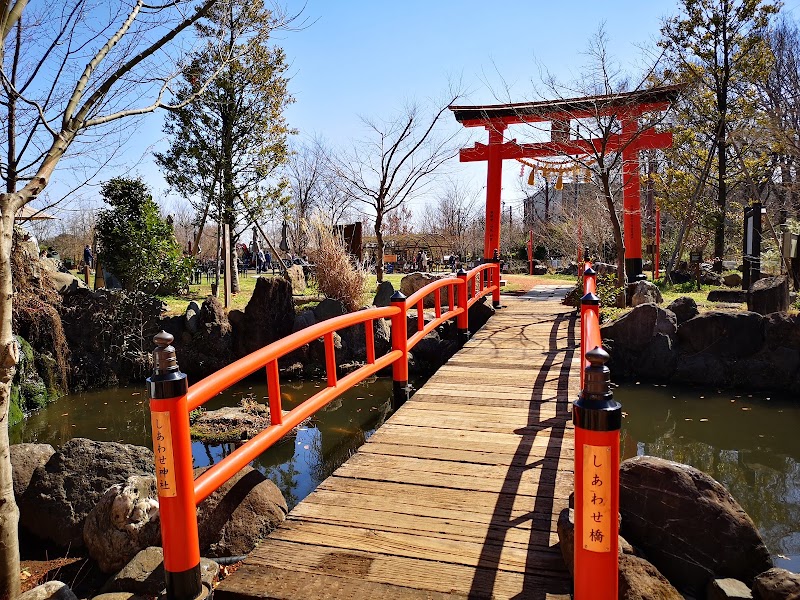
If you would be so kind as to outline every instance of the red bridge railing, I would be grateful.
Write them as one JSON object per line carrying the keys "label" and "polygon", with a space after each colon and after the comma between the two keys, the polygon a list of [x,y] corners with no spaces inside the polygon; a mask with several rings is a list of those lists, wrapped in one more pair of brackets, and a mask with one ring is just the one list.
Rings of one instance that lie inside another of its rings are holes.
{"label": "red bridge railing", "polygon": [[[407,298],[401,292],[394,293],[389,307],[366,309],[327,320],[292,334],[242,358],[189,387],[186,375],[179,371],[170,333],[162,332],[155,337],[154,370],[152,377],[148,379],[167,591],[169,600],[194,600],[201,592],[196,506],[243,468],[309,417],[347,390],[386,367],[392,366],[396,404],[402,403],[410,393],[408,382],[408,353],[428,333],[449,319],[455,319],[460,341],[468,340],[468,309],[482,297],[492,294],[494,305],[499,306],[500,278],[499,262],[490,262],[468,271],[460,270],[456,277],[433,281]],[[194,479],[188,413],[261,368],[266,371],[271,425]],[[288,412],[283,413],[278,359],[321,337],[324,341],[327,386]],[[360,325],[364,326],[366,346],[366,364],[342,378],[338,377],[333,335],[337,330]],[[373,322],[382,318],[391,318],[391,350],[383,356],[376,357]],[[425,324],[424,306],[426,299],[433,296],[434,319]],[[408,312],[416,309],[416,329],[409,335]],[[447,296],[444,308],[442,304],[443,289]]]}
{"label": "red bridge railing", "polygon": [[616,600],[618,596],[618,532],[621,405],[613,399],[610,386],[610,371],[605,365],[610,356],[602,349],[599,319],[600,300],[597,295],[596,273],[589,262],[588,249],[584,255],[583,295],[581,299],[580,317],[581,321],[581,391],[578,399],[573,405],[573,421],[575,428],[574,472],[575,476],[574,521],[574,596],[575,600]]}

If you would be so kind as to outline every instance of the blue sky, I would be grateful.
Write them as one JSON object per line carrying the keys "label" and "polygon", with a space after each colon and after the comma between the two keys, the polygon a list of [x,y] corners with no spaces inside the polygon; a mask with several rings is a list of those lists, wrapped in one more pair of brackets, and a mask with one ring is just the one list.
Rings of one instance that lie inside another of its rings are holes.
{"label": "blue sky", "polygon": [[[359,117],[391,116],[408,101],[441,99],[446,92],[449,79],[460,79],[468,94],[461,104],[492,103],[541,99],[532,93],[532,81],[539,78],[541,64],[565,81],[573,80],[587,59],[584,52],[590,39],[604,23],[611,53],[623,68],[635,70],[642,57],[641,45],[653,46],[662,19],[677,10],[673,0],[627,0],[555,2],[497,0],[489,2],[441,0],[437,1],[407,0],[403,2],[363,1],[287,0],[289,9],[297,11],[305,4],[304,14],[310,23],[303,31],[280,33],[275,41],[284,47],[290,64],[291,89],[296,101],[287,111],[287,121],[305,137],[320,135],[336,148],[364,135]],[[150,157],[153,148],[165,149],[160,115],[144,117],[127,147],[121,163],[130,165],[149,182],[159,198],[166,196],[167,186]],[[450,164],[449,169],[478,188],[485,183],[485,165]],[[520,172],[517,163],[504,164],[504,200],[511,202],[520,195],[514,180]],[[458,130],[458,123],[448,114],[447,125]],[[118,174],[112,170],[99,177],[103,181]]]}

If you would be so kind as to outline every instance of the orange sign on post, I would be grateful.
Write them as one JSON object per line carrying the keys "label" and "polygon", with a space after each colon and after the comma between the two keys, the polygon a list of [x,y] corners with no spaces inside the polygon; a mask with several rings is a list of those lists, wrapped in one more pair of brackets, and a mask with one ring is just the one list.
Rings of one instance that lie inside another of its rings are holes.
{"label": "orange sign on post", "polygon": [[610,552],[612,531],[611,522],[611,446],[593,446],[588,444],[583,446],[583,480],[584,500],[582,508],[584,525],[582,544],[584,549],[595,552]]}
{"label": "orange sign on post", "polygon": [[152,412],[151,416],[158,491],[159,497],[175,497],[177,493],[175,474],[170,416],[170,412]]}

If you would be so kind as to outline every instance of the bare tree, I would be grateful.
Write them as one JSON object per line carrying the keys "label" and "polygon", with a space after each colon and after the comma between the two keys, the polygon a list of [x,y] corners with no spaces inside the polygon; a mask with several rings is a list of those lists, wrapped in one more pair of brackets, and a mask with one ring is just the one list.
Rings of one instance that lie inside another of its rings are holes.
{"label": "bare tree", "polygon": [[426,115],[418,104],[410,104],[400,113],[386,120],[363,119],[369,135],[355,144],[351,151],[341,157],[337,164],[337,174],[346,187],[350,196],[370,208],[374,213],[374,229],[377,240],[376,262],[375,269],[378,282],[383,281],[384,222],[387,215],[418,195],[431,180],[434,173],[449,159],[456,155],[457,149],[455,142],[459,133],[457,129],[450,133],[439,133],[438,126],[449,106],[458,98],[460,94],[453,94],[451,99],[434,110],[433,115]]}
{"label": "bare tree", "polygon": [[[330,153],[322,139],[315,138],[309,141],[299,144],[291,150],[286,170],[291,194],[291,203],[287,210],[289,246],[299,255],[306,255],[310,232],[310,218],[319,209],[320,216],[324,215],[323,203],[327,195],[331,177],[330,168]],[[327,223],[329,218],[322,221]]]}
{"label": "bare tree", "polygon": [[426,206],[424,220],[426,231],[444,234],[455,240],[456,247],[451,249],[463,257],[467,254],[468,245],[467,241],[469,226],[479,217],[482,206],[480,191],[461,181],[448,177],[436,195],[434,203]]}
{"label": "bare tree", "polygon": [[[0,420],[7,422],[12,381],[19,352],[12,333],[12,307],[13,289],[11,262],[13,222],[16,213],[46,188],[60,161],[77,145],[99,143],[105,133],[117,131],[127,119],[169,106],[173,80],[184,52],[177,44],[180,35],[205,16],[216,0],[178,0],[152,5],[141,0],[95,3],[89,0],[71,0],[27,6],[26,0],[0,0],[0,28],[3,34],[0,76],[2,83],[2,159],[0,170],[6,189],[0,196],[0,341]],[[18,510],[14,501],[7,428],[0,428],[0,597],[15,597],[19,592]],[[187,104],[206,89],[206,82],[200,82],[195,94],[181,100]]]}

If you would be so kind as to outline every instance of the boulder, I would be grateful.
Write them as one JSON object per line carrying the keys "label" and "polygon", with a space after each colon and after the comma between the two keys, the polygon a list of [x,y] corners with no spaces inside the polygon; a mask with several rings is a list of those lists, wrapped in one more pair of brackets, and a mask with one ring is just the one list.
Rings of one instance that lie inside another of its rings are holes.
{"label": "boulder", "polygon": [[191,438],[209,444],[237,443],[252,438],[270,425],[269,406],[249,402],[246,407],[240,406],[225,407],[215,410],[203,412],[193,420],[190,430]]}
{"label": "boulder", "polygon": [[567,266],[556,269],[556,274],[563,275],[572,275],[577,276],[578,272],[578,266],[575,262],[570,262]]}
{"label": "boulder", "polygon": [[58,581],[49,581],[18,596],[16,600],[78,600],[77,597],[65,583]]}
{"label": "boulder", "polygon": [[15,444],[10,446],[10,458],[12,470],[12,479],[15,499],[19,500],[27,489],[35,470],[46,463],[55,452],[55,450],[50,444],[44,444],[22,443],[23,444]]}
{"label": "boulder", "polygon": [[[435,372],[444,364],[458,351],[459,347],[458,343],[454,340],[443,339],[437,330],[434,329],[417,343],[411,351],[414,359],[413,366],[409,365],[409,370],[416,374],[425,374],[429,375]],[[413,323],[414,330],[416,330],[416,323]],[[416,322],[416,316],[412,320]],[[413,325],[409,322],[409,326]]]}
{"label": "boulder", "polygon": [[794,350],[800,350],[800,315],[790,315],[783,312],[769,314],[764,317],[766,346],[770,349],[775,349],[781,347],[790,348]]}
{"label": "boulder", "polygon": [[237,315],[238,319],[232,317],[233,335],[233,353],[236,358],[240,358],[290,334],[294,323],[295,313],[290,284],[285,279],[274,277],[259,277],[252,296],[245,309],[243,314]]}
{"label": "boulder", "polygon": [[40,538],[53,541],[60,546],[75,549],[83,547],[83,528],[86,517],[108,488],[126,480],[133,475],[154,475],[154,456],[149,448],[113,442],[101,442],[80,438],[67,441],[46,463],[35,470],[27,490],[20,502],[20,524]]}
{"label": "boulder", "polygon": [[548,273],[548,269],[546,265],[540,264],[536,264],[538,265],[534,265],[533,271],[533,275],[541,276],[549,274]]}
{"label": "boulder", "polygon": [[718,290],[712,290],[708,293],[707,298],[708,301],[713,302],[735,304],[743,303],[747,301],[747,295],[745,291],[741,290],[730,290],[720,289]]}
{"label": "boulder", "polygon": [[663,298],[661,293],[657,286],[651,282],[647,281],[638,281],[629,285],[627,290],[630,298],[629,304],[634,307],[649,303],[658,304],[663,302]]}
{"label": "boulder", "polygon": [[317,305],[313,310],[313,313],[317,323],[336,317],[347,314],[347,309],[341,301],[330,298],[326,298]]}
{"label": "boulder", "polygon": [[49,272],[46,278],[57,292],[62,295],[69,295],[73,294],[79,289],[88,289],[88,287],[84,281],[75,276],[70,273],[65,273],[57,271]]}
{"label": "boulder", "polygon": [[[428,273],[415,272],[402,277],[400,289],[401,293],[408,297],[426,285],[441,279],[452,278],[452,274],[440,275],[435,275]],[[442,305],[448,304],[449,300],[449,291],[448,287],[443,287],[440,293],[440,300]],[[425,296],[423,305],[426,309],[434,307],[434,294],[432,293]]]}
{"label": "boulder", "polygon": [[619,584],[618,596],[620,600],[683,600],[684,596],[677,591],[670,582],[659,571],[655,566],[643,558],[634,555],[623,554],[619,555]]}
{"label": "boulder", "polygon": [[473,333],[480,329],[496,312],[494,308],[489,303],[486,297],[482,297],[480,301],[476,302],[469,308],[468,315],[468,319],[470,331]]}
{"label": "boulder", "polygon": [[706,595],[707,600],[752,600],[753,596],[749,587],[741,581],[733,578],[726,578],[722,579],[714,579],[709,582]]}
{"label": "boulder", "polygon": [[725,365],[721,359],[715,355],[707,353],[690,354],[677,355],[674,376],[677,381],[708,386],[724,385],[727,381],[726,374]]}
{"label": "boulder", "polygon": [[135,475],[128,478],[126,482],[110,486],[87,516],[83,530],[83,540],[90,554],[97,562],[100,569],[106,573],[113,573],[120,570],[140,551],[150,546],[155,546],[161,543],[158,499],[156,478],[152,475]]}
{"label": "boulder", "polygon": [[755,579],[753,585],[753,597],[759,600],[796,600],[800,599],[800,575],[781,568],[772,568],[760,574]]}
{"label": "boulder", "polygon": [[597,272],[598,276],[609,274],[617,274],[617,265],[600,262],[595,262],[593,265],[593,269]]}
{"label": "boulder", "polygon": [[709,311],[682,323],[678,329],[678,337],[687,352],[692,353],[703,352],[730,358],[741,358],[752,355],[759,351],[764,341],[765,331],[763,316],[753,312],[743,312],[733,313],[717,311]]}
{"label": "boulder", "polygon": [[[366,361],[366,344],[365,325],[364,323],[349,327],[340,331],[343,345],[346,353],[341,357],[337,354],[337,360]],[[391,348],[391,330],[388,319],[376,319],[372,323],[375,353],[376,357],[384,356]]]}
{"label": "boulder", "polygon": [[[240,556],[251,552],[259,542],[284,521],[288,510],[286,502],[277,486],[258,471],[246,466],[198,506],[198,527],[201,551],[208,557]],[[205,468],[195,470],[195,477],[203,472]]]}
{"label": "boulder", "polygon": [[713,271],[705,269],[701,269],[700,277],[700,281],[702,285],[710,285],[721,286],[723,283],[723,278],[720,274]]}
{"label": "boulder", "polygon": [[676,316],[678,326],[679,325],[688,320],[698,315],[699,313],[696,302],[693,298],[686,296],[682,296],[673,301],[667,306],[667,310],[672,311]]}
{"label": "boulder", "polygon": [[316,324],[316,318],[312,310],[304,310],[297,314],[296,314],[292,330],[293,333],[301,330]]}
{"label": "boulder", "polygon": [[[150,547],[141,551],[115,575],[106,582],[100,592],[104,593],[125,592],[150,597],[159,596],[165,587],[165,582],[163,562],[163,550],[159,547]],[[205,558],[201,558],[200,563],[202,584],[209,590],[213,588],[213,583],[219,572],[219,566],[215,562]]]}
{"label": "boulder", "polygon": [[734,288],[742,286],[742,278],[741,274],[737,273],[729,273],[723,276],[723,283],[725,286]]}
{"label": "boulder", "polygon": [[748,310],[764,315],[769,314],[774,312],[787,311],[789,306],[789,297],[788,278],[784,275],[781,276],[762,278],[753,283],[750,288],[747,295]]}
{"label": "boulder", "polygon": [[653,457],[639,456],[622,462],[620,469],[620,511],[622,518],[622,534],[635,546],[641,548],[651,562],[678,588],[694,595],[702,595],[710,579],[734,577],[751,584],[754,577],[772,566],[769,553],[752,520],[724,487],[707,475],[692,467]]}
{"label": "boulder", "polygon": [[674,335],[677,330],[677,319],[674,313],[663,309],[654,304],[642,304],[615,320],[601,326],[601,335],[603,339],[610,339],[614,341],[614,347],[621,346],[630,349],[641,349],[648,345],[657,332],[669,336]]}
{"label": "boulder", "polygon": [[185,322],[185,328],[189,333],[193,335],[197,333],[201,324],[201,316],[200,318],[201,309],[200,305],[195,301],[191,301],[188,305],[184,316]]}
{"label": "boulder", "polygon": [[293,295],[301,295],[305,293],[307,285],[305,275],[302,266],[298,265],[293,265],[287,269],[287,272],[291,289]]}
{"label": "boulder", "polygon": [[673,284],[678,284],[696,281],[696,275],[687,268],[685,269],[676,269],[670,272],[670,279]]}
{"label": "boulder", "polygon": [[375,295],[372,304],[377,307],[384,307],[389,306],[391,297],[394,293],[394,287],[390,281],[384,281],[379,284]]}
{"label": "boulder", "polygon": [[[162,320],[161,326],[175,337],[173,344],[176,349],[177,360],[181,370],[190,376],[190,381],[196,381],[233,362],[232,347],[233,338],[232,327],[222,305],[216,297],[208,296],[200,307],[197,323],[197,331],[193,334],[184,328],[187,324],[185,316]],[[241,314],[241,311],[231,311],[231,315],[237,312]]]}

